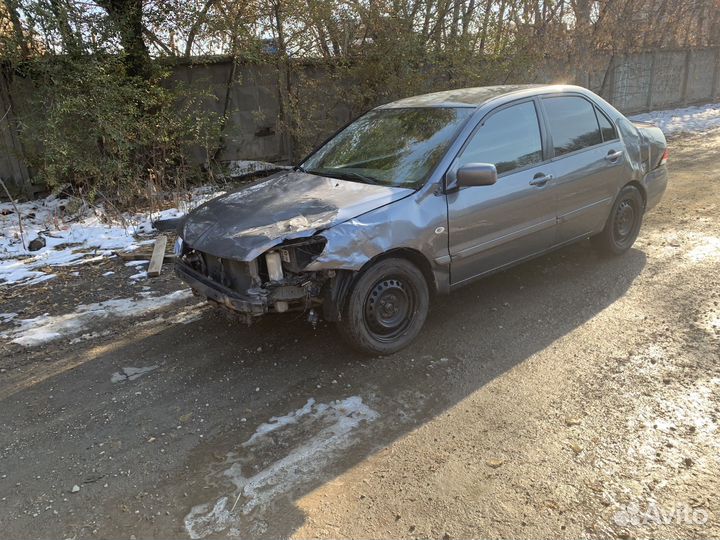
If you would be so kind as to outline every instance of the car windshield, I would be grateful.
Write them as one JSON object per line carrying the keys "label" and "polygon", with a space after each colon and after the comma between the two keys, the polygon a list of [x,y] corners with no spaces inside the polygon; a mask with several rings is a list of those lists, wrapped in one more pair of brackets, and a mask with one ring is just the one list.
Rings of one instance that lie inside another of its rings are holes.
{"label": "car windshield", "polygon": [[459,128],[472,112],[471,108],[428,108],[394,108],[373,110],[358,119],[344,129],[308,158],[301,166],[301,170],[318,175],[388,186],[418,188],[425,182],[448,148]]}

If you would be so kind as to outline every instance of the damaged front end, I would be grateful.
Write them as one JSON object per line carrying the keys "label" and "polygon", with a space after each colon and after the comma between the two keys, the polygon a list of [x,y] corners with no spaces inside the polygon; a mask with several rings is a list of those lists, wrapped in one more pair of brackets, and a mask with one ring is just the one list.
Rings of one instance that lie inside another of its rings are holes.
{"label": "damaged front end", "polygon": [[287,240],[248,262],[218,257],[195,249],[180,241],[176,249],[176,274],[194,290],[195,294],[205,297],[209,301],[230,310],[238,315],[247,323],[266,313],[307,312],[309,320],[314,323],[318,320],[317,308],[324,307],[324,317],[329,320],[337,320],[339,312],[338,284],[348,278],[344,272],[332,270],[308,271],[303,270],[322,253],[327,240],[319,235],[309,237]]}
{"label": "damaged front end", "polygon": [[311,323],[319,318],[317,309],[321,304],[325,320],[338,320],[343,298],[337,291],[346,291],[345,281],[354,277],[357,267],[339,262],[321,263],[322,255],[327,251],[335,253],[327,236],[337,225],[409,196],[413,189],[375,185],[321,176],[297,170],[279,173],[255,183],[243,186],[206,202],[187,214],[177,225],[179,244],[176,248],[176,274],[198,294],[239,314],[248,322],[263,314],[308,311]]}

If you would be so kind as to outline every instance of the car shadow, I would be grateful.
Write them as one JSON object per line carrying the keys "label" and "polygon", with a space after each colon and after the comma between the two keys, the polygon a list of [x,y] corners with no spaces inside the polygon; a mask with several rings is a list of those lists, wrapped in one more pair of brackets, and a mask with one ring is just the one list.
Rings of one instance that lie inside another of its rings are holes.
{"label": "car shadow", "polygon": [[[435,301],[421,335],[408,349],[386,358],[368,358],[347,348],[332,325],[320,324],[315,330],[301,317],[271,317],[251,327],[207,313],[189,324],[174,324],[154,333],[142,334],[100,352],[89,362],[25,389],[3,403],[18,444],[30,443],[23,459],[38,464],[32,475],[45,476],[55,466],[40,459],[49,452],[78,457],[77,474],[115,475],[112,490],[99,490],[100,483],[88,485],[83,494],[98,489],[94,501],[102,515],[102,536],[175,536],[185,533],[182,520],[194,506],[213,502],[236,491],[226,472],[231,465],[228,457],[243,452],[242,446],[263,422],[303,407],[310,398],[325,404],[357,395],[380,416],[377,421],[358,427],[350,446],[328,454],[321,467],[305,469],[306,474],[268,504],[240,518],[247,527],[241,535],[265,538],[291,536],[306,520],[296,501],[375,452],[446,411],[486,384],[580,326],[623,296],[646,265],[646,255],[635,248],[619,258],[600,258],[585,241],[482,280]],[[281,430],[243,466],[258,471],[288,455],[300,442],[283,438]],[[154,368],[136,379],[111,383],[111,375],[126,366]],[[81,497],[68,502],[79,512],[85,511]],[[101,442],[113,461],[99,456]],[[38,426],[45,426],[46,438],[37,437]],[[226,534],[220,528],[209,536]]]}

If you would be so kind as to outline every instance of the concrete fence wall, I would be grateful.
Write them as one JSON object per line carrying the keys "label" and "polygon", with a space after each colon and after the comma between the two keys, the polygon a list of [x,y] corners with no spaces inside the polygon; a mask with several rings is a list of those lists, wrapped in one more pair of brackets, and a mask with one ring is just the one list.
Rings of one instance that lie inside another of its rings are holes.
{"label": "concrete fence wall", "polygon": [[638,112],[712,101],[718,97],[718,77],[720,58],[720,48],[713,49],[657,51],[628,55],[612,60],[613,64],[608,71],[609,84],[601,91],[600,85],[590,85],[591,89],[600,93],[620,110],[626,113]]}
{"label": "concrete fence wall", "polygon": [[[9,85],[6,78],[6,74],[0,71],[0,178],[11,193],[26,196],[32,196],[34,191],[32,187],[31,178],[25,163],[24,155],[17,131],[18,121]],[[0,199],[6,199],[5,189],[0,189]]]}
{"label": "concrete fence wall", "polygon": [[[511,82],[567,82],[582,85],[598,93],[626,114],[714,101],[720,99],[720,47],[695,50],[663,50],[598,58],[592,68],[578,72],[563,63],[550,60],[539,66],[523,80],[515,78]],[[280,103],[275,65],[235,65],[229,60],[203,64],[179,65],[174,68],[173,79],[202,88],[215,97],[205,101],[205,106],[219,114],[228,113],[223,149],[219,161],[244,160],[287,161],[294,152],[288,137],[282,135],[279,127]],[[32,181],[32,173],[28,172],[17,132],[18,121],[13,104],[15,85],[8,85],[5,76],[0,78],[0,176],[14,192],[29,195],[39,189]],[[302,98],[316,101],[317,142],[351,119],[353,113],[344,98],[343,83],[333,82],[320,64],[303,67],[302,76],[320,82],[323,93]],[[206,157],[198,148],[192,157],[198,164]],[[237,81],[228,86],[230,79]]]}
{"label": "concrete fence wall", "polygon": [[[190,87],[201,88],[215,98],[205,101],[207,109],[219,114],[228,113],[222,152],[218,157],[218,161],[247,160],[259,160],[273,162],[291,162],[293,154],[297,159],[297,149],[292,149],[292,142],[287,136],[283,136],[279,125],[281,113],[277,68],[270,64],[236,66],[234,73],[231,59],[207,64],[195,64],[179,65],[174,68],[173,78]],[[304,78],[306,88],[299,99],[308,105],[304,113],[310,112],[314,124],[308,129],[317,131],[314,138],[318,144],[329,135],[352,119],[353,114],[345,99],[340,83],[333,81],[325,65],[304,65],[295,76]],[[195,157],[202,158],[202,151],[198,150]],[[237,81],[228,86],[230,79]]]}
{"label": "concrete fence wall", "polygon": [[[277,86],[277,73],[275,67],[270,65],[239,65],[233,74],[232,60],[213,63],[180,65],[174,68],[173,79],[190,87],[201,88],[215,98],[204,100],[205,108],[220,115],[228,113],[222,154],[218,157],[221,161],[245,159],[271,161],[283,159],[282,142],[277,126],[279,111],[279,96]],[[204,157],[200,149],[193,158],[197,161]],[[238,82],[227,85],[231,78]]]}

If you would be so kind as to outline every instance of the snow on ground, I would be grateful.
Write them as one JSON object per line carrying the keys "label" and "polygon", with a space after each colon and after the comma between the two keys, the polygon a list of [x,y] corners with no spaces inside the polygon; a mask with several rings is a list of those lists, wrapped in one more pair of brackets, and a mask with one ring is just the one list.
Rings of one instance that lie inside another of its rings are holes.
{"label": "snow on ground", "polygon": [[111,379],[111,383],[116,383],[128,381],[132,381],[158,368],[160,366],[156,364],[156,365],[138,368],[132,367],[124,367],[119,371],[112,374]]}
{"label": "snow on ground", "polygon": [[[352,433],[364,424],[376,420],[380,415],[362,401],[361,396],[352,396],[345,399],[317,404],[314,399],[309,399],[305,406],[284,416],[271,418],[268,423],[261,424],[251,438],[240,445],[241,453],[231,452],[227,455],[228,468],[220,473],[223,479],[232,483],[235,488],[234,493],[221,497],[217,501],[194,506],[184,520],[185,528],[190,537],[196,539],[227,530],[230,537],[250,537],[250,532],[242,529],[244,516],[252,512],[272,505],[275,499],[295,489],[308,478],[316,478],[333,457],[341,453],[353,443]],[[279,445],[276,440],[284,435],[287,441],[297,441],[284,457],[267,465],[250,476],[244,476],[249,471],[257,471],[250,463],[267,451],[276,451]],[[266,436],[271,432],[276,432],[282,428],[283,432],[272,437]]]}
{"label": "snow on ground", "polygon": [[655,111],[630,117],[631,120],[652,122],[662,129],[665,135],[677,135],[681,133],[696,133],[706,131],[711,129],[720,128],[720,103],[689,107],[669,110]]}
{"label": "snow on ground", "polygon": [[29,319],[18,319],[11,317],[6,320],[15,323],[15,328],[0,333],[0,338],[10,339],[11,342],[30,347],[39,345],[68,336],[79,334],[91,324],[100,320],[115,318],[132,317],[154,312],[172,304],[191,298],[192,294],[188,288],[162,296],[151,296],[145,293],[139,298],[119,298],[96,303],[78,305],[74,311],[61,315],[51,315],[47,314]]}
{"label": "snow on ground", "polygon": [[296,424],[300,418],[312,413],[315,400],[311,397],[303,407],[295,411],[281,417],[271,417],[269,421],[260,425],[256,430],[252,437],[245,442],[242,446],[244,447],[252,445],[258,438],[262,437],[275,430],[292,424]]}
{"label": "snow on ground", "polygon": [[[0,285],[33,284],[54,278],[51,267],[85,264],[111,255],[116,251],[130,251],[153,241],[147,236],[153,232],[152,221],[179,217],[196,206],[222,193],[208,187],[203,187],[192,191],[187,201],[183,201],[176,207],[153,213],[125,214],[121,216],[112,216],[104,212],[101,207],[90,207],[75,200],[53,197],[17,204],[22,223],[25,245],[21,239],[17,213],[11,202],[0,203]],[[36,251],[29,251],[29,242],[41,236],[45,241],[45,246]],[[80,207],[72,213],[69,209],[74,206]]]}
{"label": "snow on ground", "polygon": [[[158,212],[112,215],[104,211],[103,206],[91,207],[78,200],[51,196],[43,199],[17,204],[23,230],[21,239],[19,219],[13,204],[9,202],[0,203],[0,285],[33,284],[51,279],[56,276],[47,268],[81,264],[98,260],[117,251],[132,251],[144,244],[153,242],[148,236],[155,233],[152,225],[154,221],[180,217],[195,207],[225,192],[210,186],[204,186],[190,191],[186,199],[179,201],[178,205]],[[271,170],[278,167],[269,163],[253,161],[237,161],[230,164],[231,177],[240,177],[260,171]],[[41,236],[45,241],[45,246],[36,251],[29,251],[29,242]],[[137,274],[132,279],[139,279],[145,276]]]}
{"label": "snow on ground", "polygon": [[149,272],[145,271],[141,271],[137,273],[130,276],[129,279],[131,281],[136,281],[147,278]]}

